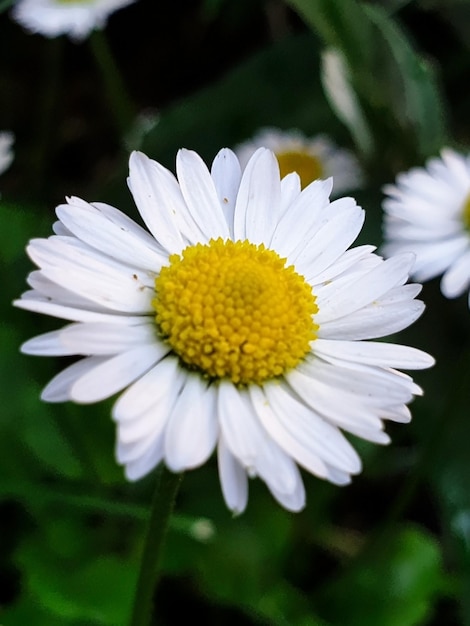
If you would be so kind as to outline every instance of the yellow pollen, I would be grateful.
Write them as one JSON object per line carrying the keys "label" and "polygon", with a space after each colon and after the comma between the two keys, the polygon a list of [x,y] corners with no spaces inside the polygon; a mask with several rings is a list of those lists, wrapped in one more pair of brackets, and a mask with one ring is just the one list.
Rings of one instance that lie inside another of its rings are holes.
{"label": "yellow pollen", "polygon": [[228,379],[237,384],[258,384],[281,375],[298,364],[310,350],[310,342],[315,339],[318,328],[312,317],[318,310],[310,284],[273,251],[246,241],[224,241],[219,238],[208,243],[189,246],[179,255],[170,255],[168,266],[163,267],[155,282],[156,296],[152,302],[156,315],[156,323],[162,337],[187,366],[198,370],[211,379]]}
{"label": "yellow pollen", "polygon": [[468,194],[463,205],[462,213],[462,217],[465,228],[470,231],[470,194]]}
{"label": "yellow pollen", "polygon": [[299,150],[297,151],[288,151],[276,153],[280,169],[281,178],[292,172],[297,172],[300,178],[302,189],[315,180],[324,176],[324,169],[321,160],[306,151]]}

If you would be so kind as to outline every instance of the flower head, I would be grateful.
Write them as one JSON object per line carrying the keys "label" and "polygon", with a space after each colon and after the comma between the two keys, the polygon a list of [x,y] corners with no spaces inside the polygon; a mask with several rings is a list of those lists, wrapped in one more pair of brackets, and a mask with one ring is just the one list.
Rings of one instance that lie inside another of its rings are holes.
{"label": "flower head", "polygon": [[334,185],[332,192],[336,197],[342,192],[358,188],[362,185],[363,177],[359,164],[355,156],[349,151],[338,147],[324,135],[318,135],[310,139],[297,130],[286,131],[274,128],[263,128],[253,138],[235,147],[235,151],[243,168],[258,148],[264,147],[273,151],[277,157],[282,178],[293,171],[300,175],[302,189],[315,180],[333,177]]}
{"label": "flower head", "polygon": [[5,131],[0,133],[0,174],[7,170],[13,160],[13,153],[12,146],[14,142],[14,135],[10,132]]}
{"label": "flower head", "polygon": [[26,29],[35,33],[39,33],[47,37],[56,37],[63,34],[69,35],[72,39],[81,40],[88,36],[92,30],[104,28],[109,15],[119,9],[135,2],[137,0],[17,0],[12,10],[12,17]]}
{"label": "flower head", "polygon": [[451,298],[457,297],[469,288],[470,282],[470,156],[465,156],[450,149],[443,149],[440,158],[433,158],[428,161],[425,168],[418,167],[398,175],[395,185],[387,185],[384,189],[386,196],[383,206],[385,212],[384,229],[385,244],[383,250],[387,256],[404,251],[413,251],[416,255],[416,261],[411,273],[420,281],[425,281],[443,274],[441,282],[441,290],[444,296]]}
{"label": "flower head", "polygon": [[135,151],[130,157],[129,187],[148,232],[112,206],[70,198],[56,210],[59,219],[50,238],[31,240],[27,251],[38,268],[27,277],[31,289],[15,302],[16,306],[72,321],[70,325],[25,342],[23,352],[38,355],[78,355],[83,357],[56,376],[43,390],[44,401],[93,403],[121,392],[111,412],[117,424],[117,457],[130,480],[138,480],[162,461],[175,473],[202,465],[217,450],[220,480],[227,505],[238,513],[246,507],[248,476],[259,476],[281,504],[292,511],[303,508],[305,495],[299,467],[341,486],[362,469],[360,459],[342,430],[376,443],[388,443],[382,420],[409,421],[408,402],[421,391],[411,378],[393,368],[418,369],[432,365],[432,357],[411,347],[361,340],[388,335],[408,326],[422,314],[424,304],[415,299],[421,286],[405,284],[414,256],[406,253],[385,261],[368,244],[348,250],[363,225],[364,212],[351,197],[329,202],[332,180],[314,182],[302,190],[298,174],[289,174],[281,180],[277,160],[270,150],[258,149],[242,172],[234,152],[223,148],[216,157],[210,171],[194,151],[180,150],[176,159],[177,178],[158,163]]}

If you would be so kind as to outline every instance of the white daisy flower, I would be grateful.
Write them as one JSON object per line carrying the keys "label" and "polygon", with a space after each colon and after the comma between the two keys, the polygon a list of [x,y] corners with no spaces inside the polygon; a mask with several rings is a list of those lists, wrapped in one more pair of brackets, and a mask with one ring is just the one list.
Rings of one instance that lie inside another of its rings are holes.
{"label": "white daisy flower", "polygon": [[76,40],[84,39],[95,29],[101,29],[105,27],[109,15],[119,9],[135,2],[137,0],[17,0],[12,9],[12,17],[28,30],[51,38],[65,34]]}
{"label": "white daisy flower", "polygon": [[177,178],[157,162],[136,151],[130,157],[129,187],[149,233],[111,205],[70,198],[56,210],[59,219],[50,238],[31,240],[26,251],[39,268],[27,277],[31,289],[14,303],[21,308],[70,320],[71,324],[28,341],[21,347],[24,353],[47,356],[84,356],[57,376],[45,387],[41,398],[50,402],[94,403],[121,392],[111,412],[117,424],[117,459],[130,481],[140,479],[163,461],[171,471],[179,472],[200,466],[217,450],[221,486],[228,507],[237,513],[245,510],[249,477],[259,476],[282,505],[295,512],[304,506],[305,494],[299,467],[341,486],[361,470],[361,461],[342,430],[373,442],[388,443],[382,420],[408,422],[411,414],[406,406],[421,390],[410,377],[394,368],[423,369],[434,363],[430,356],[411,347],[361,340],[388,335],[408,326],[422,314],[424,304],[414,299],[422,287],[406,283],[414,255],[404,254],[385,261],[368,244],[347,250],[362,228],[364,212],[351,197],[329,202],[332,180],[316,181],[302,190],[297,173],[281,179],[277,161],[271,150],[258,149],[242,173],[234,152],[223,148],[216,157],[210,172],[195,151],[179,150],[176,164]]}
{"label": "white daisy flower", "polygon": [[14,142],[14,138],[13,133],[5,131],[0,132],[0,174],[8,169],[12,162],[14,157],[12,147]]}
{"label": "white daisy flower", "polygon": [[404,251],[413,251],[416,255],[416,261],[411,273],[420,281],[426,281],[442,274],[441,291],[446,298],[458,297],[470,287],[470,155],[465,156],[447,148],[442,150],[440,158],[433,158],[428,161],[425,168],[418,167],[398,175],[395,185],[388,185],[383,188],[387,196],[383,203],[385,213],[384,224],[384,253],[388,256]]}
{"label": "white daisy flower", "polygon": [[286,175],[295,171],[300,176],[302,189],[315,180],[333,177],[334,182],[333,195],[337,197],[340,193],[361,187],[363,183],[363,175],[357,159],[349,150],[339,148],[329,139],[323,135],[318,135],[310,139],[298,130],[285,131],[275,128],[263,128],[253,138],[236,146],[234,150],[238,157],[243,168],[257,149],[264,146],[274,152],[278,160],[282,179]]}

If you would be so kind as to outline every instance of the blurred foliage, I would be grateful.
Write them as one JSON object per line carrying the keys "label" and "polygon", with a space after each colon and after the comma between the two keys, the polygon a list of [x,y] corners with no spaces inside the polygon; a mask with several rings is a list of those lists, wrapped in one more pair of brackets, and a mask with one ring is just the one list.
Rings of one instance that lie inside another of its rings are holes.
{"label": "blurred foliage", "polygon": [[[221,146],[233,146],[264,126],[300,129],[310,135],[325,133],[340,144],[357,150],[367,174],[367,187],[354,195],[368,212],[360,242],[381,245],[381,186],[401,169],[420,163],[447,142],[466,149],[470,141],[468,73],[470,68],[470,2],[463,0],[389,0],[361,2],[354,0],[206,0],[156,4],[153,0],[143,0],[111,17],[105,34],[139,119],[122,140],[89,42],[50,41],[25,32],[8,18],[9,2],[0,3],[0,87],[2,94],[0,129],[12,129],[16,134],[15,163],[0,179],[0,257],[2,272],[0,381],[3,401],[0,428],[0,620],[4,626],[124,626],[128,621],[154,477],[150,476],[136,484],[127,484],[113,458],[114,433],[109,414],[111,402],[86,407],[42,404],[39,390],[63,366],[62,359],[36,359],[19,354],[19,344],[31,336],[58,326],[56,321],[13,309],[10,302],[21,293],[30,264],[23,250],[29,238],[49,235],[54,206],[66,194],[110,202],[136,216],[125,183],[128,149],[137,146],[172,169],[178,147],[196,148],[209,162]],[[275,626],[470,626],[469,318],[464,300],[444,301],[434,280],[423,289],[427,310],[422,319],[396,339],[431,351],[438,363],[433,370],[416,376],[426,393],[412,405],[412,425],[389,425],[393,443],[385,449],[355,440],[364,462],[364,472],[344,490],[306,476],[307,508],[295,516],[281,509],[258,481],[251,482],[249,507],[243,516],[233,519],[223,504],[214,460],[185,476],[165,551],[163,580],[155,596],[160,625],[186,623],[188,612],[205,624],[271,624]],[[337,59],[341,73],[328,80],[327,57]]]}

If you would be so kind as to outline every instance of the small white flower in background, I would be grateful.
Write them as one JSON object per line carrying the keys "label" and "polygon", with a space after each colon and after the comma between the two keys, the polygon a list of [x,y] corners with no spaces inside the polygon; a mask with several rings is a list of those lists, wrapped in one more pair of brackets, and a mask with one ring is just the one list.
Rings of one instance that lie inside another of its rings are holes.
{"label": "small white flower in background", "polygon": [[385,213],[383,253],[388,256],[404,251],[411,251],[416,254],[416,261],[411,274],[421,282],[443,275],[440,284],[443,295],[448,298],[457,297],[469,289],[470,283],[470,155],[463,155],[451,149],[442,149],[440,158],[433,158],[428,161],[425,168],[417,167],[398,175],[396,184],[384,186],[385,199],[383,205]]}
{"label": "small white flower in background", "polygon": [[274,128],[263,128],[253,138],[236,146],[234,150],[238,157],[243,168],[257,149],[264,146],[274,152],[278,160],[281,174],[281,178],[294,171],[300,175],[302,189],[315,180],[333,177],[334,184],[332,192],[333,196],[361,187],[363,183],[363,175],[357,159],[350,151],[338,147],[324,135],[318,135],[310,139],[298,130],[286,131]]}
{"label": "small white flower in background", "polygon": [[105,27],[109,15],[117,10],[135,2],[137,0],[17,0],[12,9],[12,17],[28,30],[49,37],[55,37],[65,34],[76,40],[81,40],[85,38],[95,29],[101,29]]}
{"label": "small white flower in background", "polygon": [[7,170],[11,164],[13,160],[14,156],[12,148],[14,141],[14,135],[10,132],[4,131],[0,133],[0,174]]}
{"label": "small white flower in background", "polygon": [[200,466],[217,450],[221,486],[228,507],[237,513],[245,510],[248,494],[248,477],[260,476],[277,500],[289,510],[301,510],[306,500],[299,467],[341,486],[350,482],[351,475],[361,471],[361,461],[342,430],[376,443],[389,443],[382,420],[410,421],[407,405],[421,390],[410,377],[394,368],[419,369],[433,365],[432,357],[412,347],[363,340],[390,335],[408,326],[420,316],[425,305],[416,298],[421,285],[405,284],[414,259],[409,253],[384,261],[370,245],[348,249],[362,228],[365,213],[351,197],[329,202],[332,180],[316,181],[302,190],[298,174],[289,174],[281,180],[277,161],[272,151],[259,148],[242,171],[233,151],[222,149],[209,170],[195,151],[179,150],[176,163],[177,176],[140,152],[131,153],[128,185],[148,232],[111,205],[72,198],[56,208],[58,218],[51,238],[31,240],[26,251],[39,269],[28,275],[30,290],[14,303],[21,308],[69,320],[73,323],[25,342],[23,352],[43,356],[83,356],[48,383],[42,394],[44,401],[94,403],[121,392],[111,412],[117,424],[117,457],[129,480],[138,480],[163,461],[171,471],[179,472]]}

